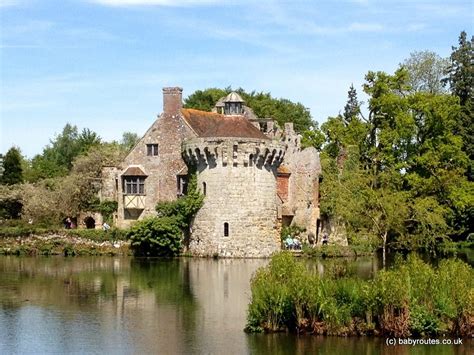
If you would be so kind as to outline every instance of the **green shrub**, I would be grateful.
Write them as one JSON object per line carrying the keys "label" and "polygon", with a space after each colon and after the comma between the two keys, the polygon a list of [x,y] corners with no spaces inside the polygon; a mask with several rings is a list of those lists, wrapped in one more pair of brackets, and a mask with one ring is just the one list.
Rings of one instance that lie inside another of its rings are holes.
{"label": "green shrub", "polygon": [[150,217],[135,223],[128,232],[127,235],[131,242],[131,247],[135,255],[142,256],[164,256],[166,257],[178,255],[181,249],[182,233],[180,226],[180,222],[174,217]]}
{"label": "green shrub", "polygon": [[158,217],[174,217],[182,229],[188,229],[193,217],[202,206],[204,198],[197,187],[197,178],[195,173],[190,175],[188,187],[188,194],[174,201],[159,202],[155,208],[158,214]]}
{"label": "green shrub", "polygon": [[127,240],[127,230],[123,230],[116,228],[112,228],[109,230],[105,231],[101,229],[76,229],[62,230],[61,232],[71,237],[77,237],[91,240],[99,242],[105,241],[122,240]]}
{"label": "green shrub", "polygon": [[440,321],[438,317],[429,309],[425,305],[421,305],[413,304],[410,309],[410,329],[412,334],[416,336],[422,336],[435,335],[439,333],[440,329]]}

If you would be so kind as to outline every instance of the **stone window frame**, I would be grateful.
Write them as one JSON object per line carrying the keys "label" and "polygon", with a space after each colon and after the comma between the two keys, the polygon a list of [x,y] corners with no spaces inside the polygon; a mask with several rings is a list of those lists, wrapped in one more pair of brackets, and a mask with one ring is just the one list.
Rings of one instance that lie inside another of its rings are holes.
{"label": "stone window frame", "polygon": [[224,237],[229,237],[230,233],[229,232],[229,224],[230,223],[226,222],[224,224]]}
{"label": "stone window frame", "polygon": [[158,156],[158,152],[159,146],[157,143],[154,143],[150,144],[146,144],[147,150],[147,156]]}
{"label": "stone window frame", "polygon": [[145,176],[123,176],[123,188],[124,194],[129,195],[145,195]]}

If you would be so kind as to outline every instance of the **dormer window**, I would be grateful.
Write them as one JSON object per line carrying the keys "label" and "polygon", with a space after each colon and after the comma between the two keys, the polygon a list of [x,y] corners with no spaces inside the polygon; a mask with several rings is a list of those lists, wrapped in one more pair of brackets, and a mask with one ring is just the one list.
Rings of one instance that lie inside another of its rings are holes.
{"label": "dormer window", "polygon": [[147,156],[158,156],[158,144],[147,144]]}

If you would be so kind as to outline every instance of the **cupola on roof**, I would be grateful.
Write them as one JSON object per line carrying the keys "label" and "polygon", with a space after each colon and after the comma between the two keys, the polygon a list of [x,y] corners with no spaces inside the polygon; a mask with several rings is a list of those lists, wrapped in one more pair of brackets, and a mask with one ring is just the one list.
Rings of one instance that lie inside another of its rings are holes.
{"label": "cupola on roof", "polygon": [[232,92],[226,96],[223,102],[226,103],[228,102],[243,103],[244,101],[241,96],[237,93],[236,92]]}

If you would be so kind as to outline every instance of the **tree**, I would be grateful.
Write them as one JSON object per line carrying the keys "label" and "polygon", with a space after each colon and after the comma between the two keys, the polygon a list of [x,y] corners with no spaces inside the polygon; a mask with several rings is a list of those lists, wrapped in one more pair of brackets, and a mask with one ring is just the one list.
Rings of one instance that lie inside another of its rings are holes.
{"label": "tree", "polygon": [[79,154],[83,153],[88,151],[91,147],[100,145],[101,141],[101,139],[98,135],[98,134],[92,131],[88,128],[84,128],[81,132],[81,133],[78,137],[76,144],[78,145],[78,148]]}
{"label": "tree", "polygon": [[78,156],[87,152],[92,147],[100,145],[101,139],[96,133],[87,128],[83,129],[79,134],[77,127],[68,123],[63,129],[61,134],[57,135],[54,139],[50,140],[50,145],[45,147],[42,154],[34,157],[31,162],[31,171],[28,172],[29,181],[34,182],[41,179],[65,176],[72,168],[74,159]]}
{"label": "tree", "polygon": [[473,122],[474,112],[474,36],[468,41],[466,31],[462,31],[459,37],[459,47],[452,47],[453,51],[450,56],[450,63],[446,71],[447,77],[443,79],[443,83],[449,86],[453,95],[458,96],[461,107],[456,126],[453,131],[462,137],[463,143],[463,149],[470,159],[470,166],[467,174],[471,182],[474,181],[474,126]]}
{"label": "tree", "polygon": [[357,98],[357,93],[352,83],[351,85],[348,92],[348,100],[344,108],[344,112],[343,116],[345,121],[349,124],[353,119],[357,119],[359,114],[360,114],[360,103]]}
{"label": "tree", "polygon": [[472,231],[474,204],[474,185],[465,176],[469,160],[462,148],[462,138],[455,129],[461,108],[458,99],[451,95],[412,91],[408,84],[410,79],[406,68],[401,68],[392,75],[381,72],[368,72],[364,89],[369,98],[369,118],[363,122],[357,119],[347,123],[343,116],[331,117],[321,126],[327,140],[322,153],[323,177],[321,188],[321,214],[337,220],[342,220],[351,242],[378,240],[383,249],[388,245],[410,249],[423,248],[434,250],[439,241],[449,237],[464,238]]}
{"label": "tree", "polygon": [[139,142],[140,138],[136,133],[129,132],[125,132],[122,134],[122,138],[120,142],[120,146],[122,147],[124,151],[128,152]]}
{"label": "tree", "polygon": [[449,63],[447,59],[442,58],[437,54],[431,51],[426,50],[424,51],[416,51],[411,53],[409,58],[406,59],[399,65],[408,71],[409,76],[408,83],[411,87],[412,91],[417,92],[426,92],[434,94],[444,93],[445,91],[444,87],[442,83],[442,79],[448,67]]}
{"label": "tree", "polygon": [[359,154],[363,153],[364,149],[363,145],[367,134],[367,124],[361,120],[360,109],[361,104],[357,98],[357,92],[351,83],[348,93],[348,99],[344,109],[344,114],[333,117],[329,117],[326,122],[322,125],[321,129],[326,137],[326,144],[324,149],[327,154],[334,158],[338,158],[340,164],[344,158],[349,147],[358,147]]}
{"label": "tree", "polygon": [[468,101],[473,100],[474,80],[474,36],[468,41],[466,31],[462,31],[459,37],[459,47],[452,47],[453,52],[451,54],[449,59],[450,61],[449,65],[445,73],[448,76],[442,80],[445,85],[449,84],[451,91],[455,96],[459,97],[461,106],[465,106]]}
{"label": "tree", "polygon": [[21,183],[23,182],[23,178],[22,171],[23,173],[22,164],[22,159],[21,154],[19,149],[15,147],[11,147],[6,154],[3,160],[3,169],[4,169],[3,173],[0,177],[0,183],[6,185],[11,185]]}
{"label": "tree", "polygon": [[302,148],[311,147],[313,147],[320,151],[325,140],[325,136],[324,135],[319,128],[317,122],[316,122],[314,126],[309,129],[304,131],[301,143]]}
{"label": "tree", "polygon": [[189,108],[206,111],[210,112],[214,107],[217,102],[220,98],[225,96],[231,92],[230,87],[225,89],[213,88],[202,90],[198,90],[189,96],[184,100],[184,107]]}

